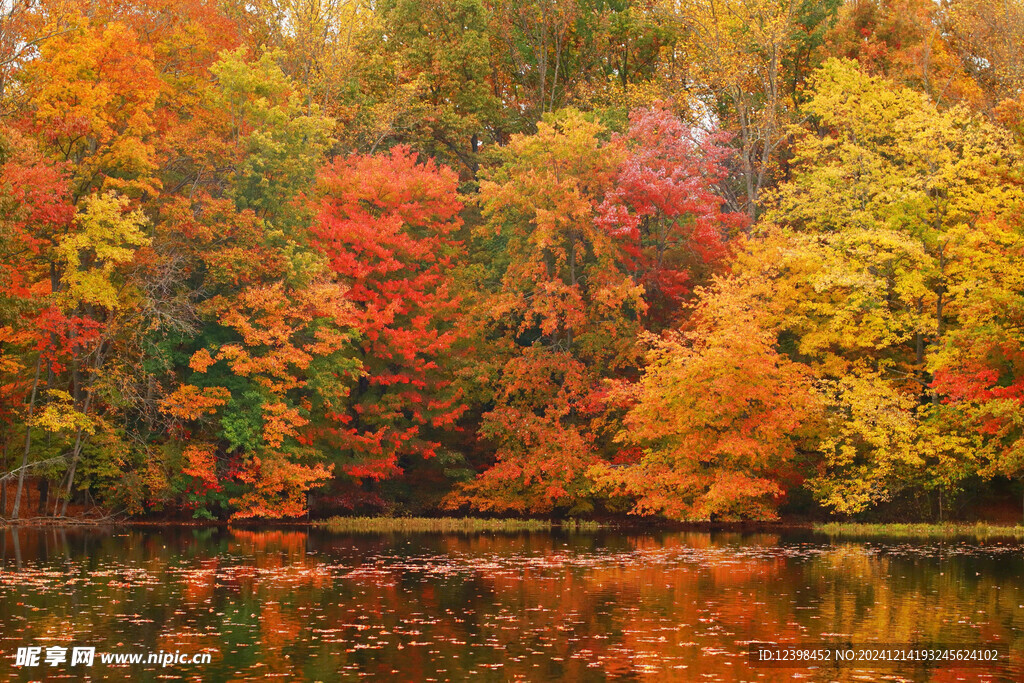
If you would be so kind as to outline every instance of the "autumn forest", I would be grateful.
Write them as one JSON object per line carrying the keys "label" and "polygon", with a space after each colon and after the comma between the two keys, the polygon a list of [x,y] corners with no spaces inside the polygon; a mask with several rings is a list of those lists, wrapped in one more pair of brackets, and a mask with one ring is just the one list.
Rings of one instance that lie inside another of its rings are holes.
{"label": "autumn forest", "polygon": [[645,515],[683,521],[772,520],[790,513],[860,519],[880,514],[927,520],[953,516],[968,502],[1004,495],[1019,504],[1024,473],[1024,2],[1009,0],[2,0],[0,39],[0,517],[102,515],[214,520],[364,514],[485,514],[556,517]]}

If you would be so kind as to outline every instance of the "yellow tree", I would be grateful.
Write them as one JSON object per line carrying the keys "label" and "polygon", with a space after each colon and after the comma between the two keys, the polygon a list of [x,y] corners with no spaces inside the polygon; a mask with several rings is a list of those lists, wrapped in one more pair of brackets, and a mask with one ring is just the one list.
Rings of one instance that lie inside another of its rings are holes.
{"label": "yellow tree", "polygon": [[347,111],[351,107],[350,96],[362,66],[359,43],[364,33],[377,23],[373,4],[364,0],[258,0],[254,2],[228,2],[224,4],[225,11],[240,27],[243,37],[251,48],[283,52],[280,61],[285,74],[301,85],[308,103],[315,103],[330,116],[343,119],[352,113]]}
{"label": "yellow tree", "polygon": [[894,482],[913,483],[908,468],[943,492],[969,471],[970,441],[935,426],[940,398],[927,363],[950,329],[966,324],[961,307],[963,264],[974,252],[971,236],[980,220],[1009,212],[1023,198],[1019,186],[1005,181],[1006,172],[1020,161],[1009,136],[960,107],[941,112],[924,95],[863,74],[853,62],[829,61],[814,78],[814,93],[805,107],[812,121],[796,141],[793,180],[781,186],[760,229],[775,251],[761,256],[784,263],[786,286],[791,292],[783,327],[794,339],[792,351],[814,367],[837,424],[824,446],[817,493],[835,509],[854,513],[891,496]]}

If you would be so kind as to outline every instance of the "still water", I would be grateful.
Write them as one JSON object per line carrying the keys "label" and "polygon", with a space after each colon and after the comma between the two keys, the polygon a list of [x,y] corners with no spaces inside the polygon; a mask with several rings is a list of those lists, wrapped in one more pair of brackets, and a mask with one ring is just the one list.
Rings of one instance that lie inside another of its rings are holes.
{"label": "still water", "polygon": [[[292,680],[764,681],[1024,681],[1024,552],[1019,542],[845,542],[809,534],[664,533],[378,534],[334,534],[316,530],[154,529],[0,531],[0,677],[12,680]],[[1010,664],[971,669],[765,669],[747,664],[747,641],[821,642],[837,639],[861,643],[1007,644]],[[99,653],[162,653],[210,653],[210,664],[103,664]],[[48,648],[95,647],[93,666],[45,663]],[[18,647],[41,647],[39,665],[15,667]]]}

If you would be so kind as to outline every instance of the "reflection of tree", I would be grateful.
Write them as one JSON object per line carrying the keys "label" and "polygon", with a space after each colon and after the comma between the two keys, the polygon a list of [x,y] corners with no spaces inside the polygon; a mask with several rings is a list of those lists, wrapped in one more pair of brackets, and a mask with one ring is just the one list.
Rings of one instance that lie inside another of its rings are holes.
{"label": "reflection of tree", "polygon": [[[804,572],[807,594],[815,596],[814,604],[823,626],[847,635],[852,641],[959,643],[1002,641],[1013,637],[1013,631],[1002,627],[1018,620],[1020,591],[1015,581],[991,573],[993,562],[1010,564],[1006,558],[974,557],[958,553],[954,546],[952,555],[939,551],[928,553],[912,546],[896,547],[894,552],[866,553],[862,545],[843,544],[809,562]],[[1020,558],[1013,557],[1019,574]]]}
{"label": "reflection of tree", "polygon": [[238,554],[253,555],[261,560],[271,556],[279,559],[282,552],[290,562],[302,562],[306,554],[306,545],[308,534],[302,531],[256,531],[237,529],[232,529],[229,550]]}
{"label": "reflection of tree", "polygon": [[[123,650],[118,641],[140,649],[218,652],[206,678],[239,680],[275,674],[288,679],[333,680],[369,673],[387,679],[415,680],[443,676],[452,679],[601,680],[612,677],[670,680],[791,680],[791,669],[748,669],[742,643],[749,640],[819,641],[840,633],[849,641],[983,643],[1011,639],[1023,627],[1020,555],[970,552],[963,548],[797,544],[777,535],[685,533],[632,536],[606,534],[412,535],[325,535],[301,530],[247,530],[117,535],[20,533],[21,572],[15,569],[10,531],[0,581],[0,614],[6,635],[45,643],[69,633],[87,633],[98,649]],[[865,673],[850,669],[828,679],[847,681]]]}

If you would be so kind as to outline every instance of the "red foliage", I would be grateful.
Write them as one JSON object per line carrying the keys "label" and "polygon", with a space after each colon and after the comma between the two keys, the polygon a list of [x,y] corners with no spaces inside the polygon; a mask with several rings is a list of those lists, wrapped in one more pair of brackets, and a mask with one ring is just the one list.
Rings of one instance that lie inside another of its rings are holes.
{"label": "red foliage", "polygon": [[944,403],[966,408],[973,416],[978,431],[990,437],[995,437],[990,445],[1002,443],[1009,457],[996,459],[997,469],[1014,470],[1016,457],[1011,455],[1021,447],[1020,413],[1024,405],[1024,350],[1016,343],[1007,341],[979,340],[979,344],[959,359],[959,363],[935,371],[931,388],[943,396]]}
{"label": "red foliage", "polygon": [[429,434],[434,429],[449,429],[466,408],[440,364],[461,334],[455,323],[460,301],[451,291],[452,270],[459,244],[452,235],[461,225],[456,173],[428,161],[420,164],[407,147],[395,147],[388,155],[355,156],[332,164],[320,171],[313,232],[318,245],[330,259],[330,267],[349,288],[348,296],[360,309],[361,347],[366,376],[353,393],[353,406],[347,414],[335,414],[337,445],[352,456],[344,471],[356,478],[384,479],[400,472],[399,458],[404,455],[434,456],[439,445]]}
{"label": "red foliage", "polygon": [[77,315],[67,315],[54,306],[48,306],[34,319],[35,337],[35,346],[42,354],[43,362],[56,373],[60,372],[67,360],[90,349],[92,344],[99,339],[102,324],[90,317]]}
{"label": "red foliage", "polygon": [[678,118],[662,108],[633,110],[630,116],[631,126],[621,141],[628,148],[628,155],[620,167],[614,186],[601,206],[599,222],[622,240],[623,265],[645,289],[645,298],[655,319],[664,325],[676,313],[680,302],[690,291],[693,281],[721,262],[727,254],[726,239],[731,231],[743,226],[747,219],[744,214],[721,211],[724,201],[714,186],[726,176],[722,162],[732,151],[721,144],[725,139],[722,134],[707,135],[702,139]]}

